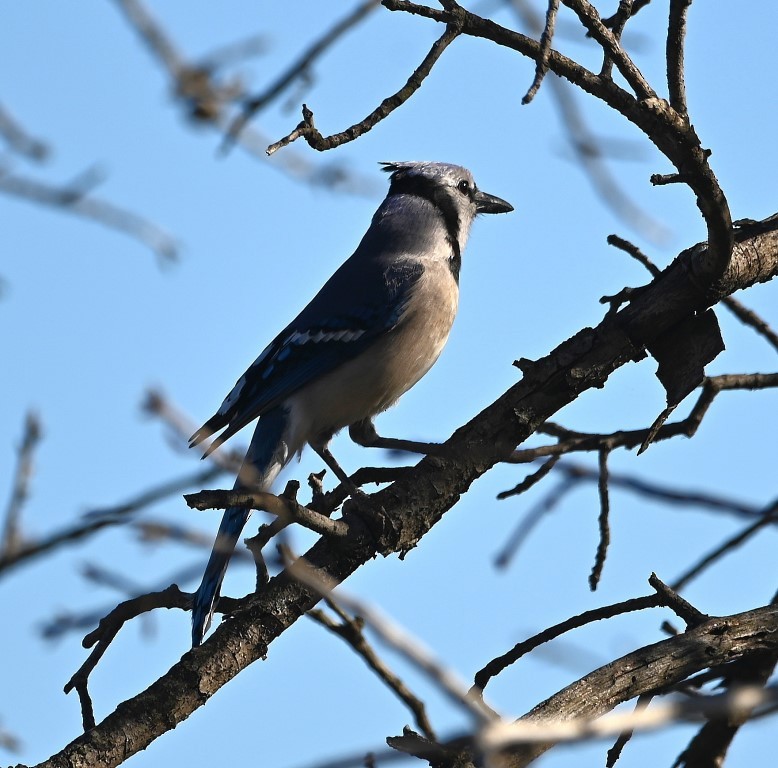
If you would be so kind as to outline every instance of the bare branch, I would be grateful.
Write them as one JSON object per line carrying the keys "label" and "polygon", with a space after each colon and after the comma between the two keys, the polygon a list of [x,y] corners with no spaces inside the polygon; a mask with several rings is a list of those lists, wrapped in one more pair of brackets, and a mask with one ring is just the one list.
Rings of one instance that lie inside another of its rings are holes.
{"label": "bare branch", "polygon": [[303,119],[291,133],[267,147],[267,154],[271,155],[302,136],[312,148],[322,152],[352,141],[370,130],[410,98],[419,88],[449,44],[460,34],[461,28],[459,20],[461,14],[457,13],[447,25],[444,33],[434,44],[419,66],[414,71],[401,89],[391,96],[384,99],[378,107],[360,122],[339,133],[325,137],[316,128],[313,121],[313,112],[304,104],[302,109]]}
{"label": "bare branch", "polygon": [[599,452],[599,471],[598,490],[600,502],[600,512],[598,517],[599,539],[595,560],[589,579],[590,590],[595,591],[598,585],[604,565],[610,540],[610,532],[609,521],[610,505],[608,487],[609,479],[607,461],[611,449],[605,445]]}
{"label": "bare branch", "polygon": [[697,609],[684,599],[672,588],[667,585],[658,578],[653,572],[649,578],[649,584],[655,589],[662,599],[662,603],[673,610],[686,624],[688,628],[694,628],[707,621],[710,617]]}
{"label": "bare branch", "polygon": [[[733,390],[771,388],[778,386],[778,374],[756,374],[730,374],[706,378],[701,389],[699,398],[687,417],[680,421],[662,425],[655,434],[654,439],[661,440],[681,435],[691,437],[695,434],[713,401],[720,392]],[[555,444],[535,448],[517,449],[505,460],[509,463],[527,463],[544,457],[582,451],[599,451],[603,446],[633,448],[644,444],[651,432],[651,428],[645,429],[619,431],[603,435],[584,434],[578,433]]]}
{"label": "bare branch", "polygon": [[[629,18],[634,17],[641,9],[649,4],[652,0],[634,0],[630,3]],[[620,2],[618,12],[611,17],[603,18],[602,20],[603,24],[609,28],[612,28],[621,22],[620,15],[622,12],[622,2]]]}
{"label": "bare branch", "polygon": [[130,599],[120,604],[100,622],[98,628],[84,638],[83,645],[87,648],[95,645],[94,649],[85,662],[66,684],[63,690],[66,694],[75,689],[78,693],[81,704],[84,730],[87,731],[96,726],[91,698],[88,692],[88,678],[118,632],[127,621],[143,613],[159,607],[188,609],[191,605],[191,595],[182,592],[174,584],[162,591]]}
{"label": "bare branch", "polygon": [[554,28],[559,7],[559,0],[549,0],[544,28],[540,38],[540,52],[536,63],[536,67],[534,79],[528,91],[522,99],[522,104],[529,104],[533,99],[539,89],[542,82],[548,70],[548,61],[554,32]]}
{"label": "bare branch", "polygon": [[[629,729],[621,732],[613,746],[608,751],[606,758],[606,768],[612,768],[618,760],[624,748],[631,738],[634,733],[634,729]],[[637,700],[634,711],[636,715],[646,709],[654,698],[653,694],[642,694]]]}
{"label": "bare branch", "polygon": [[656,94],[637,67],[622,47],[618,38],[610,29],[603,24],[596,9],[586,0],[563,0],[564,4],[577,14],[581,22],[588,32],[602,47],[607,56],[611,58],[618,69],[640,100],[656,98]]}
{"label": "bare branch", "polygon": [[670,106],[684,119],[688,118],[684,77],[684,48],[686,29],[686,14],[692,0],[670,0],[669,20],[666,49],[667,65],[667,76]]}
{"label": "bare branch", "polygon": [[627,613],[662,606],[662,595],[654,594],[642,597],[634,598],[618,603],[587,611],[557,624],[517,644],[509,651],[501,656],[494,659],[482,668],[474,677],[474,687],[482,691],[491,679],[499,674],[522,657],[539,646],[556,638],[572,630],[594,622],[615,617]]}
{"label": "bare branch", "polygon": [[341,520],[333,520],[301,505],[289,498],[259,491],[252,492],[244,491],[205,490],[183,496],[191,508],[201,510],[214,508],[223,509],[234,506],[265,511],[276,516],[285,523],[294,522],[323,535],[341,537],[349,535],[349,525]]}

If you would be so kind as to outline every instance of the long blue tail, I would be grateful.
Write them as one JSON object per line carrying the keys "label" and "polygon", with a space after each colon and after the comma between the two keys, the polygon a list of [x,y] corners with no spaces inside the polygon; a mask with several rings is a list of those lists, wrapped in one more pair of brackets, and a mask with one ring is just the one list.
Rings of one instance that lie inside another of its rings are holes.
{"label": "long blue tail", "polygon": [[[233,507],[225,510],[201,583],[194,596],[192,610],[192,647],[199,646],[210,625],[222,582],[237,541],[250,515],[250,510]],[[283,438],[288,421],[288,411],[279,407],[261,417],[255,431],[240,472],[233,489],[268,490],[276,476],[292,455]]]}

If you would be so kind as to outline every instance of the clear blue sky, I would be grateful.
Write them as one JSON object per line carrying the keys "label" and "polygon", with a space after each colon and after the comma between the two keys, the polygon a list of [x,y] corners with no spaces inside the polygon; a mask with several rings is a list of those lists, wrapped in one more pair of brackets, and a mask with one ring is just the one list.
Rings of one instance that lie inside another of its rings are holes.
{"label": "clear blue sky", "polygon": [[[146,216],[172,232],[182,245],[181,262],[165,269],[137,242],[92,223],[1,197],[0,355],[4,361],[0,407],[0,500],[7,497],[25,411],[36,409],[46,430],[23,523],[30,537],[70,524],[86,511],[122,501],[143,489],[197,468],[196,457],[178,450],[138,408],[148,387],[158,386],[198,424],[210,415],[243,370],[355,247],[386,187],[379,160],[434,159],[467,165],[483,189],[512,201],[516,213],[477,221],[464,261],[460,313],[448,347],[432,372],[377,424],[388,435],[442,440],[518,379],[513,359],[540,356],[604,313],[598,297],[647,280],[642,268],[604,242],[613,231],[636,241],[660,266],[705,235],[691,192],[679,186],[651,188],[649,174],[670,172],[668,162],[619,116],[577,93],[578,104],[607,147],[635,141],[636,157],[609,167],[643,210],[668,228],[668,238],[652,242],[606,210],[571,157],[546,85],[530,107],[519,104],[534,75],[531,62],[477,40],[457,39],[414,99],[364,138],[322,157],[300,144],[285,150],[320,166],[338,161],[375,185],[373,195],[338,195],[300,182],[239,150],[220,157],[216,133],[192,130],[170,98],[170,84],[113,3],[32,1],[4,4],[0,17],[0,101],[31,131],[51,143],[55,154],[41,168],[3,157],[12,171],[63,183],[96,164],[108,174],[96,193]],[[498,503],[494,495],[521,480],[526,470],[503,467],[486,476],[403,562],[394,557],[369,563],[346,585],[409,628],[464,678],[527,635],[583,610],[648,592],[651,571],[668,581],[743,523],[727,517],[659,506],[615,490],[612,499],[612,545],[599,591],[591,595],[586,582],[596,548],[598,503],[594,486],[577,489],[539,528],[507,571],[496,571],[492,558],[521,518],[550,488],[548,481],[522,497]],[[238,764],[295,768],[338,755],[378,748],[411,721],[407,711],[342,643],[308,621],[302,621],[271,647],[269,658],[240,675],[187,721],[128,762],[132,766]],[[1,581],[3,684],[0,723],[24,742],[18,760],[36,763],[79,735],[79,702],[61,689],[86,656],[76,632],[52,644],[40,638],[41,625],[59,614],[111,608],[123,595],[82,579],[83,564],[101,565],[151,588],[207,554],[175,544],[142,545],[128,529],[115,529],[10,573]],[[735,14],[728,3],[696,3],[690,9],[687,81],[691,115],[736,217],[760,218],[776,211],[775,5],[761,2]],[[617,451],[611,470],[764,505],[775,496],[776,393],[721,395],[696,438],[655,445],[643,456]],[[312,107],[322,132],[342,131],[402,84],[441,30],[431,22],[381,10],[316,65],[313,85],[264,113],[255,127],[277,140],[297,124],[302,99]],[[185,54],[194,58],[256,31],[267,35],[267,53],[239,70],[258,91],[330,22],[314,0],[260,10],[254,2],[215,4],[200,1],[154,8]],[[517,715],[601,663],[661,638],[659,611],[588,628],[523,661],[491,685],[489,701],[507,715]],[[125,628],[91,677],[97,720],[161,675],[189,647],[189,614],[168,611]],[[605,390],[589,392],[556,418],[571,429],[603,431],[648,426],[665,404],[651,359],[616,372]],[[775,533],[769,532],[691,586],[685,596],[708,614],[727,614],[765,604],[776,589]],[[774,371],[775,351],[723,311],[718,311],[727,347],[709,373]],[[638,63],[661,91],[665,3],[651,3],[630,25]],[[694,729],[686,728],[630,744],[620,764],[627,768],[670,764]],[[465,721],[429,686],[387,651],[386,656],[425,700],[439,734],[454,733]],[[757,764],[774,744],[774,721],[749,726],[737,738],[728,768]],[[143,516],[215,532],[218,514],[192,512],[174,496]],[[551,752],[544,766],[602,765],[607,744]],[[347,469],[387,460],[340,437],[332,449]],[[774,284],[743,296],[745,303],[778,326]],[[590,45],[576,32],[559,39],[563,50],[596,66]],[[225,591],[240,595],[251,588],[252,573],[235,565]],[[320,464],[307,455],[289,474],[302,480]],[[563,11],[562,34],[577,29],[572,14]],[[292,543],[303,550],[309,537],[295,532]],[[0,763],[17,762],[17,756],[0,752]],[[507,10],[497,20],[515,24]]]}

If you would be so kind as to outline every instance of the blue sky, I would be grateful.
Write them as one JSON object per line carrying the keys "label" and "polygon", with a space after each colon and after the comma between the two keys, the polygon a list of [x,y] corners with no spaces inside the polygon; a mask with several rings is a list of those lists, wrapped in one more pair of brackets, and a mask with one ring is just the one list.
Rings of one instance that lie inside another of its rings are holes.
{"label": "blue sky", "polygon": [[[0,410],[0,498],[7,498],[25,411],[37,410],[45,430],[24,522],[27,536],[41,535],[199,465],[139,409],[148,387],[159,387],[197,424],[210,416],[243,370],[353,250],[386,188],[380,160],[435,159],[467,165],[482,188],[512,202],[516,213],[477,221],[464,259],[460,312],[449,345],[431,373],[377,422],[382,434],[442,440],[517,380],[513,359],[539,357],[604,313],[598,297],[647,280],[643,268],[604,242],[613,231],[635,241],[661,266],[705,233],[691,193],[679,185],[652,189],[648,177],[672,168],[622,117],[577,93],[578,104],[606,146],[635,142],[635,158],[609,164],[623,189],[670,233],[662,242],[649,240],[605,208],[573,161],[546,85],[530,107],[519,104],[534,75],[531,62],[479,40],[457,39],[414,99],[361,139],[322,157],[300,143],[285,150],[319,166],[342,162],[376,191],[362,195],[335,194],[292,178],[280,168],[236,150],[222,156],[217,133],[191,129],[170,97],[170,84],[113,3],[30,1],[3,5],[0,29],[0,100],[28,130],[51,143],[54,155],[40,168],[3,155],[6,170],[61,184],[96,166],[107,175],[96,193],[160,223],[181,242],[181,262],[163,268],[144,246],[104,227],[5,197],[0,198],[3,237],[0,354],[5,362]],[[464,678],[524,637],[580,611],[647,592],[651,571],[668,581],[743,523],[732,518],[664,507],[615,490],[612,495],[612,543],[600,590],[591,595],[586,582],[597,543],[598,494],[592,485],[575,490],[536,531],[507,570],[496,571],[492,559],[523,516],[549,489],[548,481],[523,496],[498,503],[494,495],[521,480],[526,470],[506,467],[487,474],[406,559],[375,560],[348,581],[348,590],[371,600],[417,635]],[[272,646],[268,660],[247,670],[178,728],[129,761],[129,765],[256,763],[290,768],[379,746],[411,720],[408,712],[340,641],[303,620]],[[0,581],[4,695],[0,701],[0,724],[22,738],[22,761],[36,763],[73,739],[81,726],[77,700],[60,689],[86,656],[76,632],[52,644],[41,639],[40,626],[55,615],[112,607],[123,595],[82,578],[85,562],[112,569],[141,585],[156,586],[207,554],[177,544],[144,545],[121,527],[14,571]],[[775,212],[778,120],[774,99],[776,7],[766,2],[735,15],[726,4],[697,3],[689,11],[687,83],[691,116],[736,217],[760,218]],[[773,391],[720,395],[697,436],[656,445],[640,457],[621,451],[612,455],[611,468],[679,488],[718,493],[760,506],[774,498],[774,439],[778,399]],[[313,83],[264,113],[255,126],[273,140],[292,130],[305,99],[323,132],[341,131],[402,85],[441,30],[431,22],[380,10],[316,64]],[[266,53],[237,70],[258,91],[331,21],[314,0],[262,10],[246,1],[225,4],[157,2],[153,9],[186,55],[195,58],[256,31],[267,35]],[[507,715],[517,715],[597,665],[661,637],[657,611],[581,630],[556,646],[562,665],[543,649],[491,684],[490,701]],[[158,677],[188,649],[188,614],[168,612],[124,628],[91,678],[98,720]],[[647,427],[664,406],[664,395],[648,359],[617,371],[603,391],[588,392],[556,418],[571,429],[598,431]],[[775,534],[771,530],[689,587],[684,595],[705,612],[724,615],[766,603],[775,591]],[[727,351],[709,367],[713,374],[775,370],[774,349],[719,309]],[[662,91],[665,5],[653,2],[630,25],[636,60],[652,83]],[[626,747],[624,768],[670,764],[694,729],[680,728]],[[434,689],[386,650],[386,656],[425,700],[440,734],[453,733],[466,722]],[[215,532],[218,514],[192,512],[175,496],[145,512],[143,516]],[[770,743],[768,721],[745,728],[734,744],[729,768],[754,764]],[[605,745],[552,751],[545,766],[602,764]],[[354,446],[343,435],[332,450],[347,469],[389,460]],[[749,290],[743,302],[776,325],[775,285]],[[596,67],[593,50],[577,31],[558,40],[564,52]],[[234,566],[225,591],[240,595],[252,588],[250,570]],[[303,479],[321,463],[307,454],[287,475]],[[577,30],[572,14],[563,11],[561,32]],[[292,542],[302,551],[310,537],[296,531]],[[516,20],[503,9],[496,19],[512,26]]]}

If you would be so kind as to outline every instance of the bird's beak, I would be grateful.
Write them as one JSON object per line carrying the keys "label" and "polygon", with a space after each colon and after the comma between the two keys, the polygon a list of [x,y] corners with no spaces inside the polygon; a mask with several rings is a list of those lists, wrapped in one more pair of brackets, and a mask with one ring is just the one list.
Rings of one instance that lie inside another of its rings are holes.
{"label": "bird's beak", "polygon": [[504,200],[500,198],[478,190],[475,194],[474,198],[477,213],[484,213],[493,214],[510,212],[514,210],[513,206]]}

